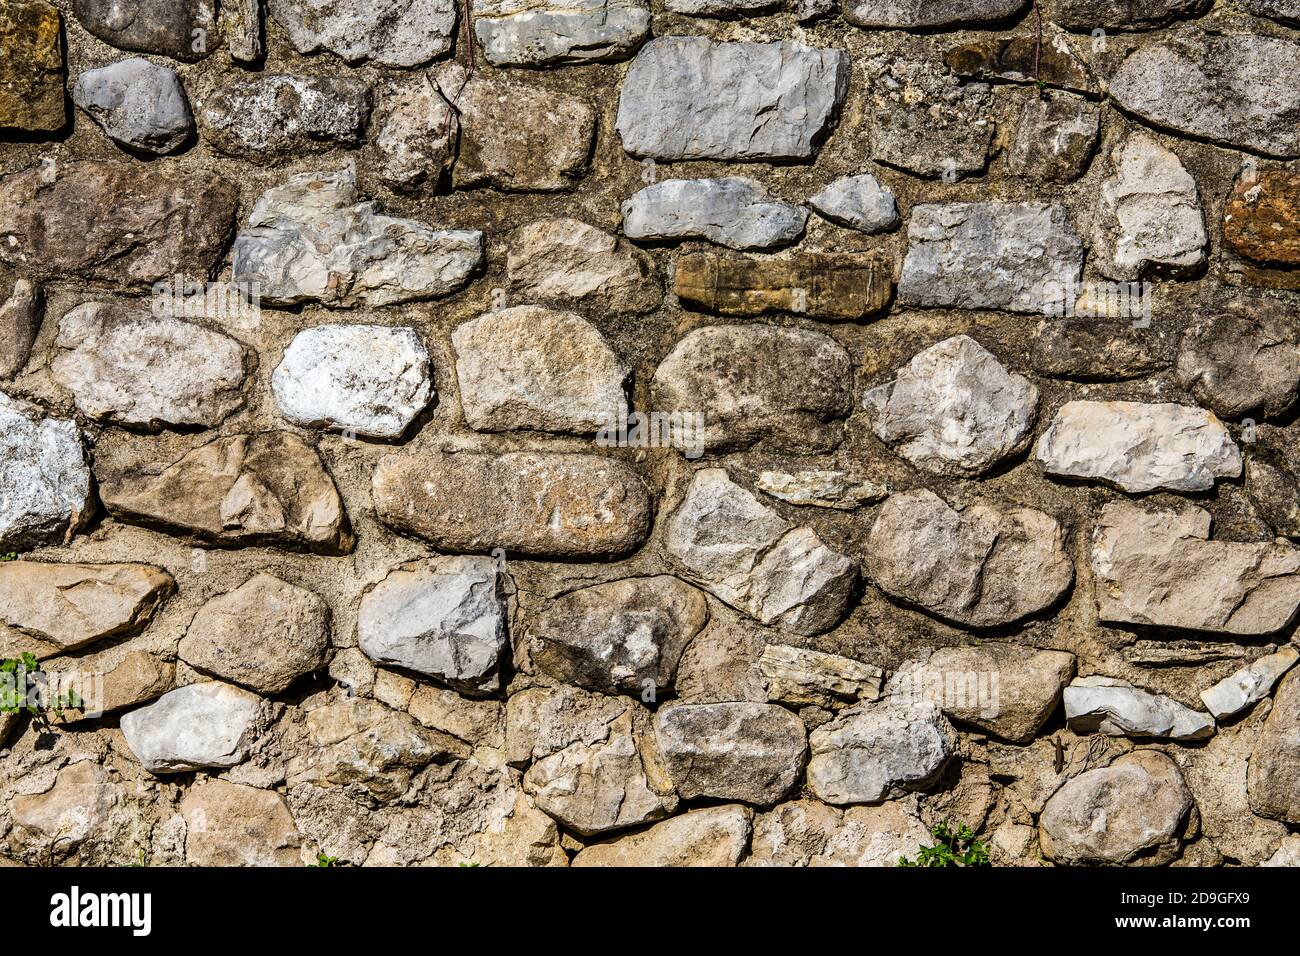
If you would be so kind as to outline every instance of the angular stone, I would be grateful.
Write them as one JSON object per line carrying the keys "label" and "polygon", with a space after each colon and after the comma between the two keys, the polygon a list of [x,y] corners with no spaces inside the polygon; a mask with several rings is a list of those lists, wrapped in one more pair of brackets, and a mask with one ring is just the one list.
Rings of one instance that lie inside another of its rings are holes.
{"label": "angular stone", "polygon": [[1026,0],[926,0],[920,4],[915,0],[844,0],[843,9],[844,19],[855,26],[876,29],[924,29],[961,24],[1001,20],[1010,17],[1024,7]]}
{"label": "angular stone", "polygon": [[[293,585],[262,571],[234,590],[207,601],[195,615],[177,650],[178,657],[193,667],[266,696],[282,693],[299,677],[325,667],[330,652],[330,615],[328,607],[317,593]],[[249,621],[256,621],[256,628],[250,629]]]}
{"label": "angular stone", "polygon": [[1294,403],[1300,383],[1300,328],[1291,309],[1266,302],[1237,307],[1229,312],[1204,316],[1184,331],[1176,366],[1179,384],[1199,402],[1226,419],[1238,419],[1251,415],[1270,419],[1288,411]]}
{"label": "angular stone", "polygon": [[218,45],[214,5],[206,0],[73,0],[73,10],[78,21],[89,33],[110,45],[120,49],[169,57],[188,62],[200,60]]}
{"label": "angular stone", "polygon": [[78,410],[89,418],[152,431],[168,426],[215,426],[243,404],[243,384],[254,363],[254,356],[233,338],[194,323],[92,301],[69,311],[61,319],[50,365],[52,376],[73,393]]}
{"label": "angular stone", "polygon": [[456,114],[431,79],[424,75],[410,84],[393,90],[382,100],[373,117],[367,155],[371,171],[384,183],[395,189],[411,190],[426,184],[435,187],[448,175],[454,160],[459,124]]}
{"label": "angular stone", "polygon": [[[1037,650],[1016,645],[992,643],[983,645],[942,648],[931,656],[918,676],[927,690],[933,685],[945,689],[939,704],[947,718],[974,726],[1013,743],[1026,744],[1032,741],[1061,702],[1063,690],[1075,671],[1074,655],[1063,651]],[[979,700],[981,688],[987,689],[987,699]]]}
{"label": "angular stone", "polygon": [[682,568],[686,576],[724,602],[770,626],[778,626],[797,634],[812,635],[832,629],[845,616],[857,579],[857,569],[849,559],[827,547],[811,528],[793,526],[739,485],[734,484],[723,469],[697,470],[681,504],[668,520],[664,547],[670,557]]}
{"label": "angular stone", "polygon": [[527,301],[565,307],[580,305],[611,313],[641,313],[658,308],[664,297],[652,258],[613,235],[573,218],[540,219],[520,227],[513,233],[506,261],[506,272],[512,294]]}
{"label": "angular stone", "polygon": [[1242,5],[1250,12],[1258,16],[1268,17],[1290,25],[1300,25],[1300,0],[1242,0]]}
{"label": "angular stone", "polygon": [[1236,182],[1224,210],[1223,234],[1226,244],[1241,256],[1267,266],[1290,268],[1300,267],[1300,197],[1300,172],[1288,170],[1268,170],[1244,175]]}
{"label": "angular stone", "polygon": [[704,327],[687,334],[661,362],[651,383],[651,407],[661,412],[697,413],[703,416],[703,442],[711,451],[730,450],[765,442],[788,448],[824,447],[834,443],[840,432],[839,422],[850,414],[853,407],[851,361],[847,352],[830,337],[812,331],[759,324]]}
{"label": "angular stone", "polygon": [[625,59],[650,35],[650,10],[646,0],[550,0],[520,5],[510,0],[473,0],[473,19],[475,35],[487,61],[495,67],[522,66],[541,66]]}
{"label": "angular stone", "polygon": [[1063,696],[1067,725],[1079,735],[1101,733],[1112,736],[1182,740],[1198,740],[1214,735],[1215,723],[1211,716],[1197,712],[1165,696],[1146,692],[1125,681],[1101,676],[1076,678],[1064,691]]}
{"label": "angular stone", "polygon": [[1300,536],[1300,482],[1286,459],[1275,451],[1257,445],[1250,448],[1250,456],[1246,459],[1246,492],[1256,512],[1276,534],[1291,537]]}
{"label": "angular stone", "polygon": [[1089,770],[1069,780],[1047,803],[1039,820],[1039,840],[1044,857],[1063,865],[1160,865],[1176,856],[1188,814],[1194,805],[1193,797],[1174,761],[1156,750],[1141,750],[1121,756],[1108,766]]}
{"label": "angular stone", "polygon": [[396,569],[363,595],[358,614],[358,644],[367,656],[381,665],[393,665],[434,677],[459,690],[474,693],[494,692],[500,688],[500,666],[508,648],[507,629],[508,612],[504,596],[506,580],[495,559],[475,557],[441,557]]}
{"label": "angular stone", "polygon": [[838,11],[838,0],[795,0],[792,13],[800,23],[810,23],[829,16]]}
{"label": "angular stone", "polygon": [[1129,54],[1110,81],[1109,94],[1119,107],[1159,127],[1214,142],[1277,157],[1300,157],[1300,87],[1290,80],[1300,71],[1300,44],[1277,38],[1249,34],[1221,35],[1195,33],[1151,39]]}
{"label": "angular stone", "polygon": [[770,807],[787,795],[802,771],[807,751],[806,727],[791,711],[776,705],[748,702],[664,705],[655,713],[655,734],[677,793],[685,800],[704,797],[738,801]]}
{"label": "angular stone", "polygon": [[1084,174],[1095,149],[1100,129],[1099,108],[1083,98],[1064,93],[1045,92],[1028,97],[1021,111],[1012,143],[1008,152],[1008,169],[1016,175],[1040,182],[1062,184],[1072,182]]}
{"label": "angular stone", "polygon": [[43,793],[15,795],[10,802],[13,824],[25,837],[29,845],[41,837],[67,848],[104,841],[111,836],[113,812],[124,799],[123,789],[112,781],[108,769],[93,760],[80,760],[61,768],[53,779],[53,785]]}
{"label": "angular stone", "polygon": [[211,544],[230,546],[273,544],[305,549],[322,554],[349,554],[355,542],[338,491],[315,450],[290,433],[267,432],[219,438],[190,452],[157,474],[125,469],[97,475],[104,506],[116,520],[157,528]]}
{"label": "angular stone", "polygon": [[885,486],[840,470],[805,470],[797,472],[763,471],[755,479],[755,487],[766,494],[791,504],[843,510],[852,510],[885,498],[889,492]]}
{"label": "angular stone", "polygon": [[0,380],[14,377],[26,364],[40,326],[42,297],[40,288],[23,278],[14,282],[13,291],[0,304]]}
{"label": "angular stone", "polygon": [[1071,401],[1062,406],[1037,444],[1036,457],[1046,474],[1101,482],[1134,494],[1160,489],[1179,491],[1206,491],[1214,486],[1215,479],[1237,477],[1242,473],[1241,453],[1225,427],[1212,413],[1196,407],[1169,403]]}
{"label": "angular stone", "polygon": [[587,100],[565,93],[509,81],[466,76],[463,66],[451,64],[438,73],[438,87],[457,112],[460,124],[459,150],[453,170],[453,185],[458,189],[488,186],[502,191],[547,192],[571,189],[585,174],[596,131],[596,112]]}
{"label": "angular stone", "polygon": [[746,178],[728,177],[716,179],[669,179],[647,186],[622,204],[623,233],[632,240],[702,239],[728,248],[742,250],[776,248],[797,241],[802,234],[808,217],[807,209],[772,198],[763,184]]}
{"label": "angular stone", "polygon": [[759,665],[767,686],[768,699],[797,707],[814,706],[837,710],[860,699],[874,700],[879,698],[884,672],[878,667],[842,656],[779,644],[767,644],[760,658]]}
{"label": "angular stone", "polygon": [[154,704],[128,712],[121,717],[120,725],[128,746],[146,770],[155,773],[183,772],[213,767],[226,769],[245,761],[265,721],[265,702],[257,695],[225,683],[213,681],[182,687],[165,694]]}
{"label": "angular stone", "polygon": [[7,238],[0,246],[0,260],[34,277],[78,278],[140,286],[181,275],[205,279],[220,261],[229,240],[238,203],[238,189],[225,180],[208,175],[183,176],[175,170],[135,164],[79,161],[34,168],[0,178],[0,234]]}
{"label": "angular stone", "polygon": [[862,402],[871,415],[874,434],[918,468],[937,474],[970,477],[984,472],[1027,447],[1037,415],[1038,389],[1024,376],[1009,372],[993,355],[968,336],[958,334],[918,353],[900,370],[894,380],[867,391]]}
{"label": "angular stone", "polygon": [[913,207],[908,234],[909,246],[898,288],[899,302],[920,307],[1000,310],[1031,313],[1043,311],[1048,290],[1079,283],[1084,250],[1062,206],[1031,203],[977,202],[973,203],[923,204]]}
{"label": "angular stone", "polygon": [[373,477],[373,498],[379,519],[394,529],[429,540],[440,550],[459,552],[487,552],[499,547],[512,554],[552,557],[610,557],[626,554],[638,547],[648,534],[652,507],[646,487],[632,469],[612,459],[588,455],[520,452],[485,454],[470,452],[431,452],[423,455],[391,456],[381,461]]}
{"label": "angular stone", "polygon": [[0,64],[0,129],[15,129],[33,132],[52,132],[62,128],[66,120],[63,81],[63,49],[60,12],[49,3],[38,2],[8,2],[0,13],[0,48],[5,52]]}
{"label": "angular stone", "polygon": [[770,12],[784,4],[784,0],[666,0],[665,7],[668,11],[689,16],[718,17],[755,16]]}
{"label": "angular stone", "polygon": [[459,9],[452,0],[296,0],[268,0],[267,12],[284,30],[297,52],[307,54],[328,50],[350,63],[366,61],[389,67],[409,67],[421,65],[450,51]]}
{"label": "angular stone", "polygon": [[646,830],[606,842],[587,846],[574,857],[571,865],[581,867],[735,867],[749,844],[753,812],[746,807],[730,805],[695,810],[654,825]]}
{"label": "angular stone", "polygon": [[1201,699],[1214,717],[1221,720],[1234,716],[1270,694],[1277,683],[1300,659],[1300,652],[1292,647],[1285,647],[1278,651],[1258,658],[1247,666],[1220,681],[1200,694]]}
{"label": "angular stone", "polygon": [[450,690],[430,685],[419,685],[415,689],[407,706],[409,714],[425,727],[448,734],[473,746],[501,747],[504,742],[504,707],[499,701],[470,699]]}
{"label": "angular stone", "polygon": [[1249,763],[1248,780],[1249,800],[1253,811],[1260,816],[1293,824],[1300,823],[1300,672],[1292,671],[1279,686],[1274,696],[1272,709],[1258,737]]}
{"label": "angular stone", "polygon": [[569,686],[552,687],[536,686],[512,694],[506,703],[506,759],[510,765],[522,767],[562,751],[576,743],[591,745],[607,739],[609,726],[633,706],[626,698],[598,695]]}
{"label": "angular stone", "polygon": [[709,627],[702,631],[686,649],[679,664],[675,688],[678,700],[701,703],[745,701],[764,702],[769,698],[759,663],[768,635],[745,621],[732,621],[715,616]]}
{"label": "angular stone", "polygon": [[975,627],[990,627],[1012,623],[1052,606],[1072,584],[1074,570],[1064,544],[1062,528],[1054,518],[1036,509],[1008,507],[981,500],[957,510],[927,489],[892,495],[881,509],[867,539],[868,568],[872,580],[889,595],[955,623]]}
{"label": "angular stone", "polygon": [[141,151],[158,154],[172,153],[187,140],[194,128],[194,122],[181,80],[175,71],[152,63],[142,58],[132,58],[79,74],[72,90],[72,101],[99,124],[110,138],[123,145]]}
{"label": "angular stone", "polygon": [[532,306],[519,306],[483,314],[457,327],[452,334],[461,403],[468,425],[478,431],[505,431],[526,429],[587,435],[626,417],[627,405],[624,384],[629,372],[598,330],[579,315]]}
{"label": "angular stone", "polygon": [[935,782],[956,750],[958,736],[934,704],[892,700],[875,703],[864,702],[841,712],[835,720],[815,730],[810,737],[811,755],[807,775],[809,785],[819,799],[832,804],[875,803],[927,788]]}
{"label": "angular stone", "polygon": [[796,253],[785,259],[752,259],[693,252],[677,259],[673,291],[684,304],[727,315],[752,316],[774,311],[793,312],[813,318],[834,321],[855,320],[881,311],[889,302],[892,291],[892,271],[890,265],[876,254],[844,253]]}
{"label": "angular stone", "polygon": [[1117,28],[1146,29],[1165,25],[1175,19],[1200,15],[1210,4],[1209,0],[1117,0],[1049,0],[1044,16],[1072,30],[1089,32],[1100,26],[1110,30]]}
{"label": "angular stone", "polygon": [[285,74],[265,74],[253,77],[237,77],[227,81],[204,98],[199,117],[204,139],[225,154],[257,160],[278,156],[300,156],[336,147],[355,147],[363,141],[371,110],[371,94],[368,84],[349,76],[320,77]]}
{"label": "angular stone", "polygon": [[1234,542],[1209,540],[1212,516],[1201,508],[1150,511],[1133,503],[1118,501],[1104,506],[1093,535],[1092,562],[1100,620],[1104,621],[1245,635],[1270,634],[1288,625],[1300,603],[1300,550],[1279,542]]}
{"label": "angular stone", "polygon": [[755,819],[751,853],[744,866],[809,866],[898,867],[901,857],[914,858],[921,846],[933,843],[930,831],[921,821],[915,798],[906,798],[874,806],[855,806],[843,811],[812,800],[803,800],[782,804]]}
{"label": "angular stone", "polygon": [[233,61],[243,64],[257,64],[265,58],[265,40],[261,0],[228,0],[222,5],[223,29],[227,49]]}
{"label": "angular stone", "polygon": [[44,417],[38,407],[0,392],[0,551],[22,550],[60,542],[74,534],[94,511],[90,470],[87,465],[80,432],[73,422]]}
{"label": "angular stone", "polygon": [[288,346],[272,378],[272,389],[282,415],[296,424],[382,439],[399,439],[433,397],[429,356],[419,336],[413,328],[370,325],[319,325],[300,332]]}
{"label": "angular stone", "polygon": [[302,840],[285,799],[278,793],[220,780],[208,780],[189,789],[180,803],[180,813],[186,824],[185,854],[187,863],[197,866],[264,866],[287,867],[301,865],[300,846]]}
{"label": "angular stone", "polygon": [[1207,239],[1196,181],[1183,166],[1177,155],[1143,132],[1129,135],[1112,153],[1113,174],[1102,183],[1094,223],[1092,248],[1094,265],[1101,274],[1116,280],[1134,280],[1150,274],[1184,275],[1204,264]]}
{"label": "angular stone", "polygon": [[1072,318],[1054,317],[1041,320],[1034,332],[1031,348],[1031,362],[1036,371],[1047,376],[1093,380],[1121,380],[1142,377],[1158,366],[1162,359],[1159,340],[1134,334],[1133,320],[1115,320],[1076,316]]}
{"label": "angular stone", "polygon": [[760,43],[718,43],[702,37],[670,36],[650,40],[635,57],[622,83],[616,126],[625,149],[630,155],[665,161],[700,159],[739,161],[803,160],[812,159],[835,120],[848,86],[850,68],[849,55],[840,50],[809,47],[790,42]]}
{"label": "angular stone", "polygon": [[1040,45],[1036,30],[1015,36],[992,35],[965,41],[945,52],[943,59],[948,68],[961,77],[985,80],[999,80],[1025,84],[1038,84],[1084,93],[1097,92],[1097,80],[1089,66],[1075,54],[1068,40],[1048,23],[1044,23],[1044,38]]}
{"label": "angular stone", "polygon": [[894,193],[871,174],[840,177],[830,183],[809,200],[811,206],[825,218],[840,225],[870,234],[889,231],[901,222]]}
{"label": "angular stone", "polygon": [[529,629],[532,660],[541,670],[560,681],[611,694],[626,693],[639,697],[649,688],[661,697],[672,689],[679,659],[687,644],[702,630],[709,617],[706,601],[698,591],[671,576],[662,575],[645,578],[628,578],[572,591],[559,598],[537,617]]}
{"label": "angular stone", "polygon": [[66,658],[68,666],[59,673],[74,688],[85,703],[79,711],[65,712],[65,719],[69,722],[82,719],[93,719],[128,708],[133,708],[153,700],[175,687],[175,665],[147,651],[134,650],[124,653],[116,665],[106,670],[82,670],[84,658]]}
{"label": "angular stone", "polygon": [[1286,837],[1272,857],[1266,862],[1258,865],[1266,867],[1300,867],[1300,835],[1293,834]]}
{"label": "angular stone", "polygon": [[235,282],[256,283],[263,304],[286,306],[315,300],[334,307],[377,306],[441,297],[461,289],[483,261],[483,234],[476,230],[438,230],[414,221],[380,214],[374,202],[357,203],[355,175],[351,166],[335,172],[326,171],[299,173],[261,195],[232,249],[232,274]]}

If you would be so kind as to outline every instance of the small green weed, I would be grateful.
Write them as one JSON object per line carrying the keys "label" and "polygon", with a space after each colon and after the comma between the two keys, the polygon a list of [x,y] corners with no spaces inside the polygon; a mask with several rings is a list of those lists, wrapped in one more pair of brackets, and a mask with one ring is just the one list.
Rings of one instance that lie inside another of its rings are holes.
{"label": "small green weed", "polygon": [[69,689],[63,692],[50,693],[50,676],[43,671],[35,656],[29,653],[22,653],[19,657],[0,660],[0,713],[11,714],[26,712],[42,725],[42,729],[50,729],[49,715],[53,714],[59,720],[63,719],[65,710],[77,710],[82,708],[83,702],[75,690]]}
{"label": "small green weed", "polygon": [[338,857],[328,855],[323,852],[318,852],[317,857],[316,867],[338,867]]}
{"label": "small green weed", "polygon": [[933,846],[921,846],[914,861],[902,855],[897,862],[900,867],[990,867],[988,847],[976,838],[975,832],[965,824],[958,825],[955,833],[945,821],[932,828],[931,834],[938,842]]}

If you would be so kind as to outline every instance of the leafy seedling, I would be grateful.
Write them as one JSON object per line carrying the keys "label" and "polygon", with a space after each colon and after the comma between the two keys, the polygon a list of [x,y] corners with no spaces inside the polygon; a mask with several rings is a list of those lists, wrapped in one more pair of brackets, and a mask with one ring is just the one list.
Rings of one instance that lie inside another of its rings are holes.
{"label": "leafy seedling", "polygon": [[954,832],[946,821],[930,829],[932,836],[937,842],[934,846],[921,846],[914,861],[902,855],[897,862],[900,867],[990,867],[988,847],[976,838],[975,832],[968,825],[960,824]]}

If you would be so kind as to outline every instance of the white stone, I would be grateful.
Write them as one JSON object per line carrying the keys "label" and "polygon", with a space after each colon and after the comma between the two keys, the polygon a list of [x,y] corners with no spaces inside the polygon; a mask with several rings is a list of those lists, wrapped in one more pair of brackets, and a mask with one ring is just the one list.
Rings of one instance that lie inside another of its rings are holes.
{"label": "white stone", "polygon": [[268,0],[267,14],[281,25],[298,53],[312,53],[327,49],[351,63],[366,60],[388,67],[408,67],[421,65],[451,50],[459,9],[454,0]]}
{"label": "white stone", "polygon": [[650,33],[650,9],[646,0],[473,0],[474,31],[485,58],[494,66],[536,66],[612,60],[629,56]]}
{"label": "white stone", "polygon": [[73,422],[46,418],[37,407],[0,392],[0,551],[23,550],[41,545],[58,543],[80,527],[93,510],[90,469],[87,464],[79,430]]}
{"label": "white stone", "polygon": [[622,204],[624,235],[633,240],[653,240],[699,238],[728,248],[741,250],[774,248],[792,243],[802,235],[808,216],[806,209],[772,198],[762,183],[739,177],[716,179],[670,179],[647,186]]}
{"label": "white stone", "polygon": [[1067,723],[1070,728],[1082,734],[1098,732],[1112,736],[1185,740],[1197,740],[1212,736],[1215,731],[1215,720],[1208,715],[1197,712],[1165,696],[1144,691],[1123,680],[1099,676],[1075,678],[1064,690],[1063,699]]}
{"label": "white stone", "polygon": [[901,222],[894,192],[869,173],[838,178],[813,196],[809,202],[817,212],[832,222],[870,234],[889,231]]}
{"label": "white stone", "polygon": [[774,471],[763,471],[755,478],[755,486],[764,493],[791,504],[845,510],[852,510],[886,497],[889,491],[884,485],[858,477],[844,471],[829,469],[810,469],[796,472]]}
{"label": "white stone", "polygon": [[1208,709],[1219,721],[1234,716],[1270,694],[1277,683],[1300,659],[1300,652],[1292,647],[1285,647],[1277,652],[1263,656],[1199,694]]}
{"label": "white stone", "polygon": [[178,688],[165,694],[154,703],[122,715],[120,725],[128,746],[145,768],[154,773],[180,772],[216,767],[231,767],[243,762],[256,739],[263,700],[257,695],[228,684],[212,681]]}

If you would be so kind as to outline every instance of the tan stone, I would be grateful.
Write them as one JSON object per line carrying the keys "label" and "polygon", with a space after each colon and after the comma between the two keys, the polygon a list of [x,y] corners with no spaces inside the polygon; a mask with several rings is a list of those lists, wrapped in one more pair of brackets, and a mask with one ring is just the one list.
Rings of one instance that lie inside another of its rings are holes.
{"label": "tan stone", "polygon": [[299,866],[301,837],[285,799],[278,793],[219,780],[211,780],[192,786],[179,806],[186,825],[185,851],[188,863],[199,866]]}
{"label": "tan stone", "polygon": [[1258,815],[1292,824],[1300,823],[1300,671],[1293,671],[1280,684],[1273,698],[1272,709],[1260,733],[1250,758],[1247,781],[1251,808]]}
{"label": "tan stone", "polygon": [[573,866],[664,867],[703,867],[736,866],[748,843],[752,825],[753,811],[737,804],[696,810],[670,819],[637,833],[604,843],[591,845],[579,852],[572,862]]}
{"label": "tan stone", "polygon": [[651,257],[612,234],[575,219],[556,218],[540,220],[520,226],[512,236],[505,266],[511,295],[519,301],[542,303],[560,307],[579,305],[616,313],[643,312],[659,307],[663,297],[660,281]]}
{"label": "tan stone", "polygon": [[813,318],[835,321],[854,320],[881,311],[889,301],[892,291],[892,276],[888,263],[873,254],[841,253],[799,253],[789,259],[748,259],[709,253],[683,255],[676,263],[674,291],[682,303],[727,315],[758,315],[772,311],[791,312]]}
{"label": "tan stone", "polygon": [[32,837],[71,848],[90,840],[105,838],[110,825],[110,814],[122,801],[121,786],[112,783],[105,768],[93,761],[85,760],[66,766],[59,772],[53,787],[41,794],[15,796],[9,804],[14,824],[20,831],[27,831]]}

